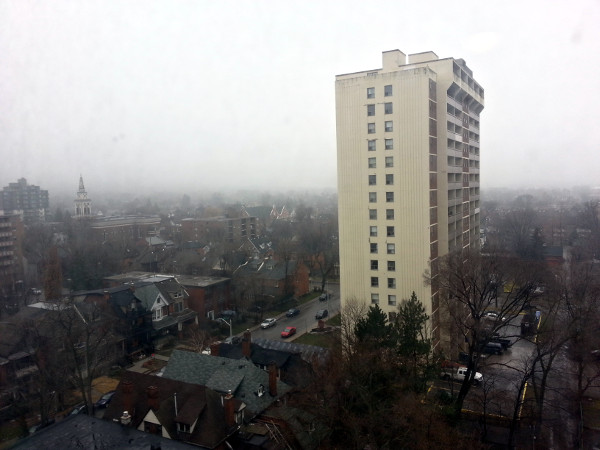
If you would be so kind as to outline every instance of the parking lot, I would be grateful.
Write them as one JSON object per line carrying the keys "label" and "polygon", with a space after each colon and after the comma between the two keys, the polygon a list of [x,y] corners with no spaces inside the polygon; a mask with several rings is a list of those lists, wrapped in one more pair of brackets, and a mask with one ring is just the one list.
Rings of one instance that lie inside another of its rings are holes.
{"label": "parking lot", "polygon": [[[520,336],[520,328],[521,316],[514,319],[505,327],[501,331],[501,337],[512,340],[513,344],[500,355],[482,355],[477,371],[483,374],[483,383],[477,386],[473,386],[470,390],[463,406],[464,410],[491,415],[498,417],[512,418],[515,404],[518,399],[524,366],[534,349],[534,343]],[[433,382],[428,394],[432,398],[442,396],[454,396],[458,394],[462,383],[457,381],[438,379]]]}

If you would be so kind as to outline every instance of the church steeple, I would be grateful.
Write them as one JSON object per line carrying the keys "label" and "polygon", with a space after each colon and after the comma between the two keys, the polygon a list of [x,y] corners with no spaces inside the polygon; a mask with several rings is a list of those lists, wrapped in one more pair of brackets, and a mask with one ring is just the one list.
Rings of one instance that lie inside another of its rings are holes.
{"label": "church steeple", "polygon": [[76,199],[74,200],[75,206],[75,218],[82,218],[91,217],[91,199],[87,198],[87,193],[85,189],[82,175],[80,175],[79,186]]}

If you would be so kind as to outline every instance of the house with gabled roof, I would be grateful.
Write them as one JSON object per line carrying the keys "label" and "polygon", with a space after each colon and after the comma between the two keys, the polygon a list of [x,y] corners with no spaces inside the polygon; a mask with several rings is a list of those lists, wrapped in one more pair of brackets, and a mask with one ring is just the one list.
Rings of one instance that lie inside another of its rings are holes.
{"label": "house with gabled roof", "polygon": [[205,386],[210,389],[223,394],[230,392],[237,399],[243,401],[246,405],[246,418],[250,419],[259,414],[275,402],[283,398],[292,388],[287,384],[277,379],[277,368],[275,364],[270,365],[269,371],[261,370],[248,360],[237,360],[221,357],[201,354],[178,350],[174,350],[163,372],[163,378],[167,378]]}
{"label": "house with gabled roof", "polygon": [[235,275],[240,279],[254,280],[257,284],[261,286],[260,290],[262,295],[272,298],[280,298],[288,295],[301,296],[309,292],[309,269],[302,263],[296,260],[278,261],[273,258],[268,258],[264,259],[254,259],[236,269]]}
{"label": "house with gabled roof", "polygon": [[187,302],[189,295],[183,286],[177,282],[174,277],[165,277],[165,279],[158,281],[146,281],[136,285],[134,294],[136,298],[140,300],[147,310],[152,311],[152,324],[154,329],[162,334],[171,334],[176,335],[183,330],[184,324],[197,323],[197,313],[188,308]]}
{"label": "house with gabled roof", "polygon": [[246,404],[229,393],[217,392],[205,386],[167,378],[133,372],[128,372],[121,381],[103,417],[106,420],[120,423],[124,426],[171,439],[185,442],[202,448],[213,449],[221,449],[232,448],[226,441],[233,438],[244,421]]}

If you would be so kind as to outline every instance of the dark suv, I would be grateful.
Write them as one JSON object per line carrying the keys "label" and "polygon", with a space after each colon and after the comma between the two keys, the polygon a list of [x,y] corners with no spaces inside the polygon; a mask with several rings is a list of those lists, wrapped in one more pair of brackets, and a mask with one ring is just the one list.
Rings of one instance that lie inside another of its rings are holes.
{"label": "dark suv", "polygon": [[328,317],[328,310],[326,309],[322,309],[324,310],[319,310],[316,314],[315,318],[318,320],[323,319],[327,317]]}

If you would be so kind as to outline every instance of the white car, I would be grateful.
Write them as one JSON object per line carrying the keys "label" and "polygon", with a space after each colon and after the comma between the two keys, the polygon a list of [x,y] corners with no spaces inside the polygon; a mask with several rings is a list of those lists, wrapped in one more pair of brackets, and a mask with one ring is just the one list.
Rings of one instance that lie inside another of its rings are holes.
{"label": "white car", "polygon": [[[483,315],[484,320],[485,319],[495,321],[499,319],[499,314],[495,312],[491,311],[487,312]],[[505,317],[501,317],[501,321],[506,321],[506,319]]]}
{"label": "white car", "polygon": [[276,325],[277,320],[274,318],[267,318],[261,323],[260,327],[263,329],[269,328]]}

